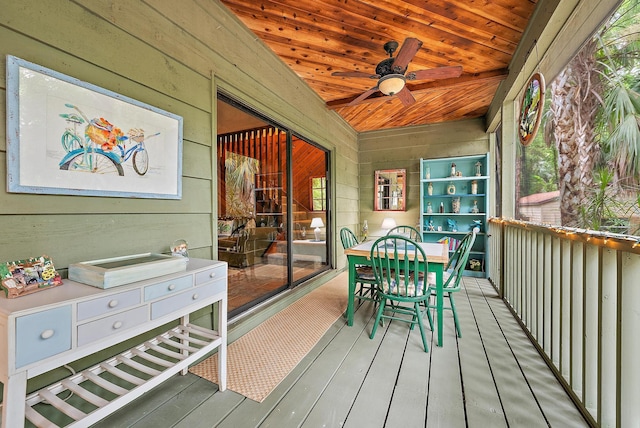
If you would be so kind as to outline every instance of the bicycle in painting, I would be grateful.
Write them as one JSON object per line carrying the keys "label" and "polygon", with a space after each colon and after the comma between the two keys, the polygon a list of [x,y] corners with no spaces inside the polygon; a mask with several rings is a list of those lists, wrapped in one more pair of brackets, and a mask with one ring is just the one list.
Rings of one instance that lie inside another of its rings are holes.
{"label": "bicycle in painting", "polygon": [[[123,163],[131,159],[134,171],[141,176],[145,175],[149,168],[149,159],[145,144],[146,140],[160,134],[158,133],[145,137],[144,130],[140,128],[131,128],[126,136],[122,130],[103,118],[89,119],[77,106],[70,104],[65,104],[66,107],[74,109],[76,112],[59,114],[67,122],[67,126],[61,137],[61,144],[67,153],[60,162],[59,166],[61,170],[80,171],[102,174],[117,174],[124,177]],[[81,133],[84,126],[84,139]],[[127,148],[127,141],[131,143]]]}

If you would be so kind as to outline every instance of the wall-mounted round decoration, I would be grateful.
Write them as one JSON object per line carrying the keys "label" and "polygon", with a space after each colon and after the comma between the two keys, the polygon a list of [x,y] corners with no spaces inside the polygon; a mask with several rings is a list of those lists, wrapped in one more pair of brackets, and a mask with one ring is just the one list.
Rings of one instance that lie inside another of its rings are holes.
{"label": "wall-mounted round decoration", "polygon": [[522,98],[519,122],[519,128],[518,133],[521,144],[525,146],[532,142],[536,134],[540,124],[544,106],[544,102],[545,84],[543,75],[540,73],[535,73],[529,81],[526,87]]}

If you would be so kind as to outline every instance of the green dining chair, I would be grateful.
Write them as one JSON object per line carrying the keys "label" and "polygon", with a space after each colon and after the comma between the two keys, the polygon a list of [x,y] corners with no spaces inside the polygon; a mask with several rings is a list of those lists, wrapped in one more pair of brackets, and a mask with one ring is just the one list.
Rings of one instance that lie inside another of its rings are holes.
{"label": "green dining chair", "polygon": [[[376,282],[372,267],[370,266],[358,265],[360,266],[356,266],[356,286],[355,297],[362,301],[372,301],[376,302],[375,286]],[[358,244],[357,238],[354,232],[346,226],[340,230],[341,242],[345,250]]]}
{"label": "green dining chair", "polygon": [[429,295],[426,280],[427,266],[428,262],[424,251],[417,242],[404,236],[394,235],[387,235],[376,240],[372,247],[370,256],[377,284],[377,295],[380,302],[370,336],[373,339],[381,320],[386,319],[401,321],[409,323],[412,330],[417,323],[420,330],[424,351],[428,352],[428,346],[424,327],[422,321],[423,317],[422,306],[428,304]]}
{"label": "green dining chair", "polygon": [[[443,306],[442,310],[451,310],[453,315],[456,332],[460,339],[462,336],[461,330],[455,305],[454,294],[461,290],[461,281],[465,267],[467,264],[470,252],[476,239],[477,230],[475,227],[472,231],[466,234],[455,251],[450,258],[448,263],[443,273],[443,293],[449,302],[449,306]],[[428,301],[426,311],[430,325],[433,326],[433,321],[430,309],[438,310],[436,299],[436,292],[437,288],[435,275],[429,272],[428,277],[428,293],[430,297]]]}
{"label": "green dining chair", "polygon": [[407,225],[400,225],[394,227],[387,232],[387,235],[396,235],[405,236],[413,240],[418,242],[422,242],[422,238],[420,232],[415,228],[411,226]]}

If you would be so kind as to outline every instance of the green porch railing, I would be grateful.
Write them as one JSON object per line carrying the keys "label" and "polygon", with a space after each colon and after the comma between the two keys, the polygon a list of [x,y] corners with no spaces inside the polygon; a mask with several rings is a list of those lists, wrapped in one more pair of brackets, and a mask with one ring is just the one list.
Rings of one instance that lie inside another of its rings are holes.
{"label": "green porch railing", "polygon": [[554,227],[510,220],[492,219],[489,224],[490,244],[492,255],[489,267],[490,279],[556,375],[593,425],[600,427],[623,427],[636,426],[640,420],[640,409],[637,398],[640,394],[640,339],[640,240],[635,237],[577,229]]}

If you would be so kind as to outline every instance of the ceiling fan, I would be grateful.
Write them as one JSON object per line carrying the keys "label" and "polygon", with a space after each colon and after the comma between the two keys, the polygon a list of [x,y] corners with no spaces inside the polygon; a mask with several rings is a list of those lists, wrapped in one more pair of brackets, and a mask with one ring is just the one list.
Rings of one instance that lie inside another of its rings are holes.
{"label": "ceiling fan", "polygon": [[389,54],[389,58],[383,60],[376,67],[376,75],[358,71],[332,73],[333,76],[379,79],[376,86],[368,90],[346,105],[350,107],[361,102],[379,90],[383,94],[391,96],[396,95],[405,107],[415,103],[415,99],[404,83],[408,80],[438,79],[458,77],[462,74],[462,66],[451,66],[419,70],[406,73],[408,65],[422,45],[422,41],[415,38],[406,38],[394,59],[393,54],[398,48],[398,42],[392,41],[385,43],[384,50]]}

